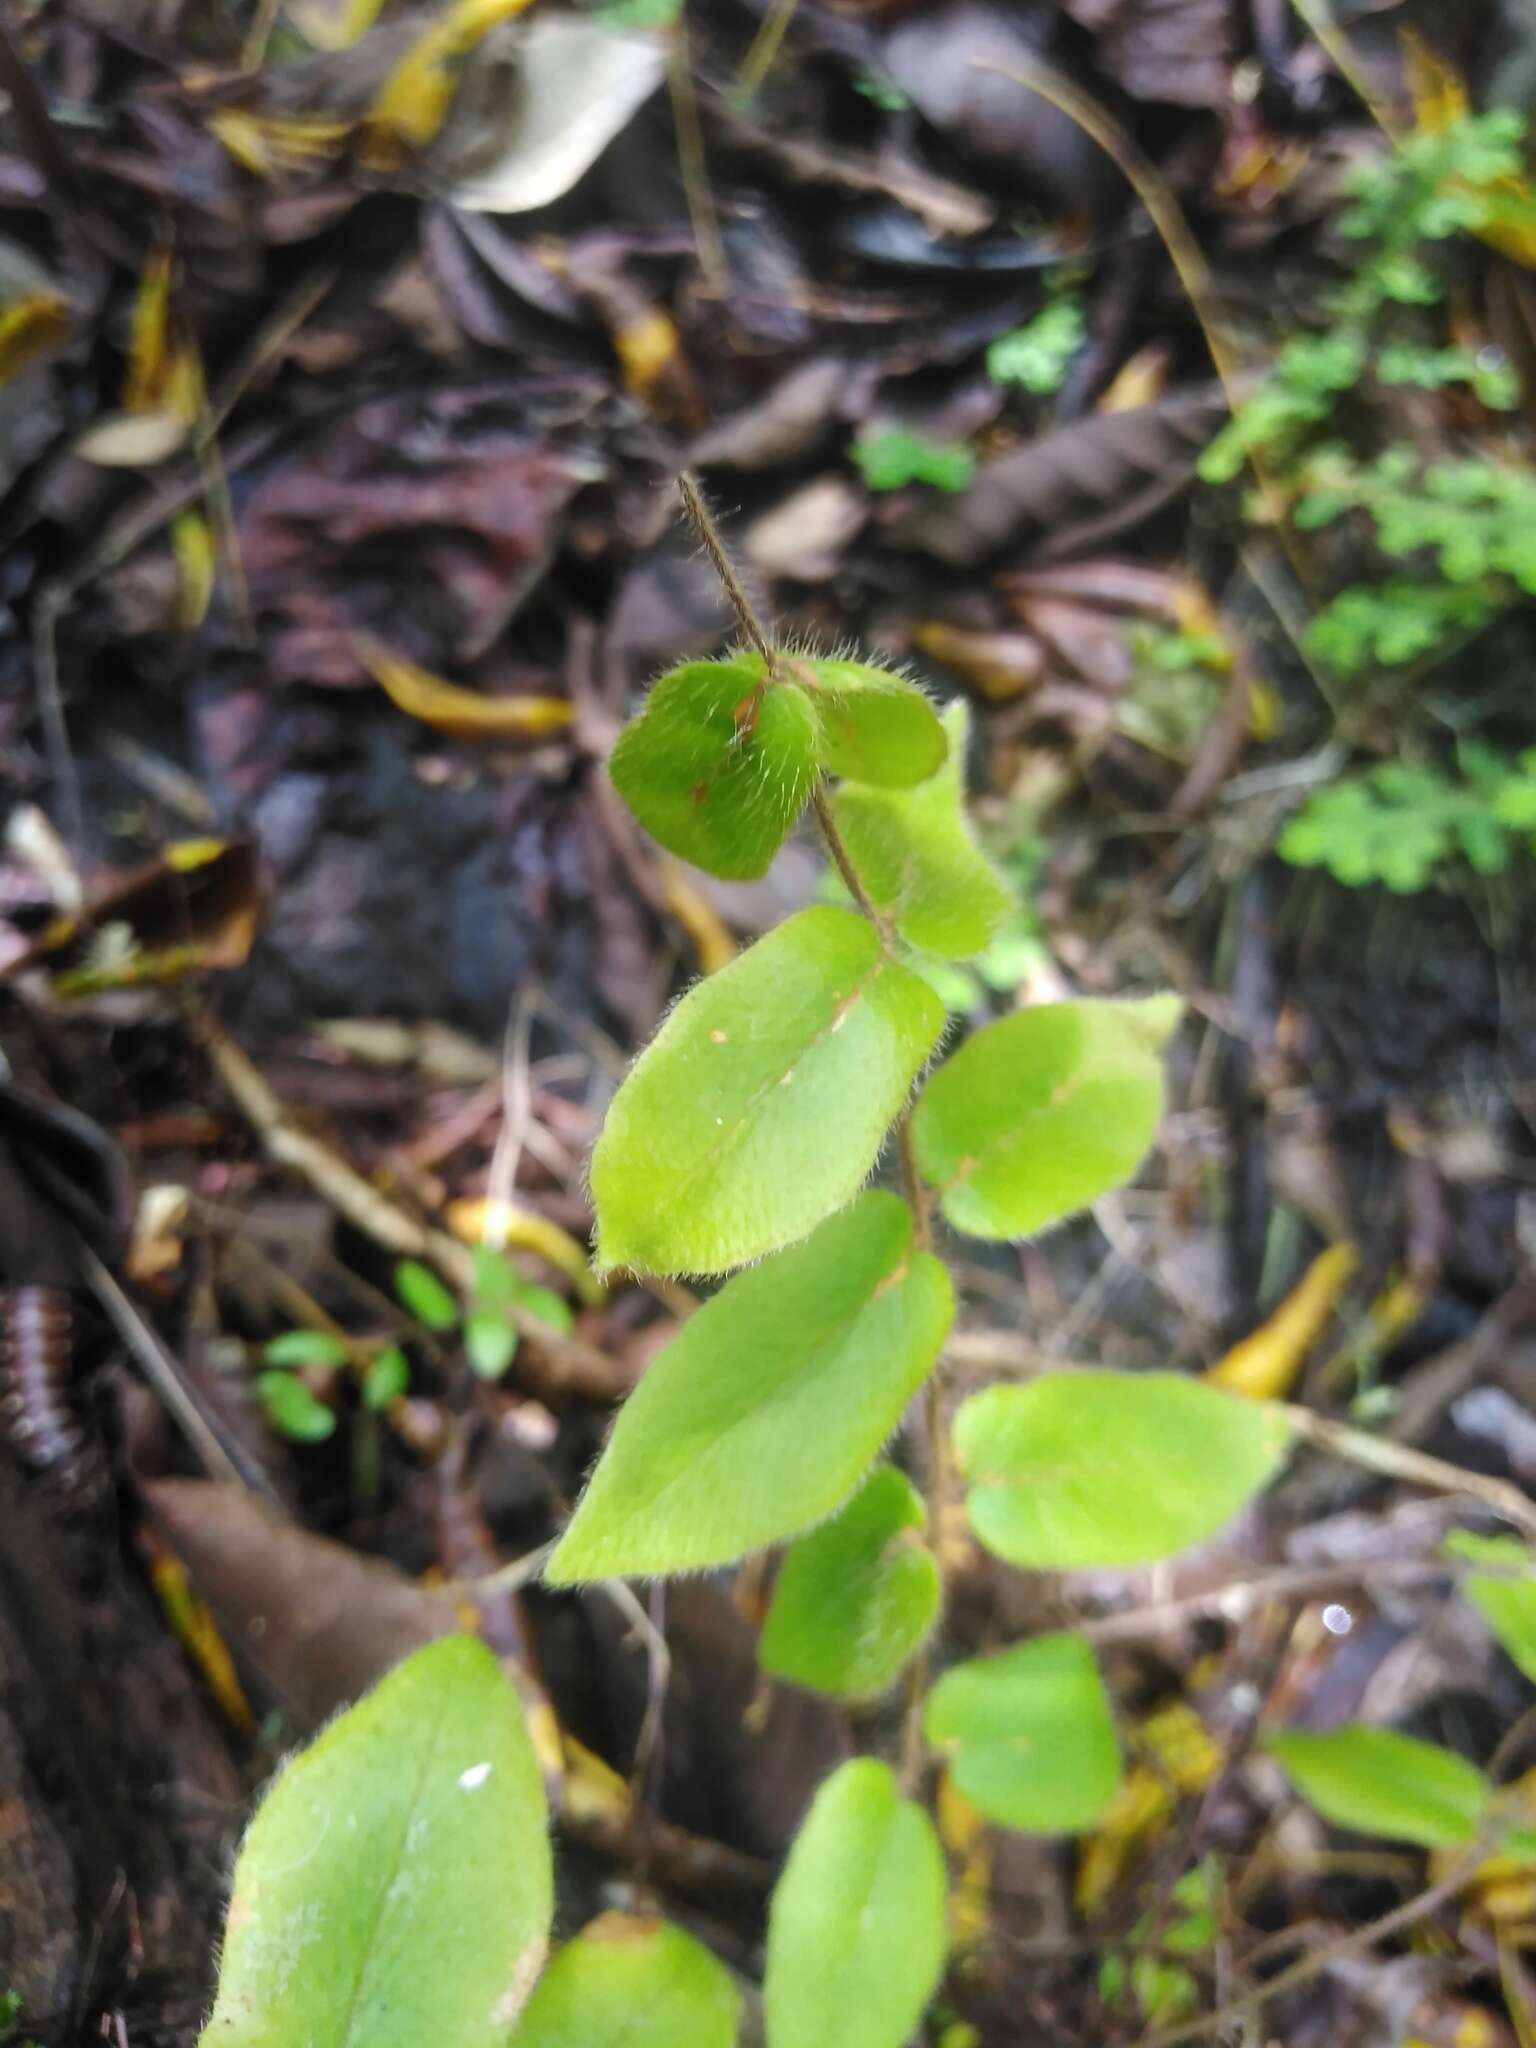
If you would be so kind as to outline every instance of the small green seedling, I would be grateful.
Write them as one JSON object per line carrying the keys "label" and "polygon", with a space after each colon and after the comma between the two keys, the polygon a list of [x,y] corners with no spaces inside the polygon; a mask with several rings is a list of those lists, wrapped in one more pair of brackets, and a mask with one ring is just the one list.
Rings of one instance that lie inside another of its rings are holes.
{"label": "small green seedling", "polygon": [[996,384],[1018,384],[1034,396],[1050,396],[1061,388],[1074,357],[1086,339],[1086,324],[1080,300],[1064,291],[1053,296],[1033,320],[990,343],[986,355],[987,373]]}
{"label": "small green seedling", "polygon": [[[396,1295],[406,1313],[437,1338],[460,1334],[471,1369],[483,1380],[500,1380],[514,1363],[520,1338],[516,1318],[523,1314],[558,1335],[568,1335],[574,1327],[574,1314],[562,1295],[526,1277],[504,1253],[480,1247],[473,1255],[473,1284],[467,1305],[463,1305],[436,1273],[418,1260],[401,1259],[394,1273]],[[263,1348],[264,1369],[255,1380],[255,1393],[268,1422],[278,1433],[300,1443],[319,1443],[335,1434],[336,1410],[319,1397],[300,1373],[328,1374],[353,1365],[358,1349],[326,1331],[297,1329],[282,1333]],[[380,1413],[409,1390],[410,1364],[402,1344],[392,1342],[369,1356],[361,1374],[361,1397],[366,1410]]]}
{"label": "small green seedling", "polygon": [[974,475],[976,458],[973,450],[961,442],[939,442],[906,430],[894,429],[856,439],[849,452],[871,491],[892,491],[917,482],[950,493],[964,491]]}

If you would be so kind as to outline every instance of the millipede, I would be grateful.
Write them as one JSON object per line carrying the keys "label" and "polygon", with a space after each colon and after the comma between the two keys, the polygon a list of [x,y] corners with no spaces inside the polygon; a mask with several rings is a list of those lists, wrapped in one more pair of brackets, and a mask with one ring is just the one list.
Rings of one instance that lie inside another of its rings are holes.
{"label": "millipede", "polygon": [[0,1292],[0,1425],[5,1439],[23,1464],[54,1481],[69,1497],[83,1501],[99,1492],[102,1476],[99,1454],[75,1412],[73,1385],[73,1318],[67,1294],[55,1287],[28,1284]]}

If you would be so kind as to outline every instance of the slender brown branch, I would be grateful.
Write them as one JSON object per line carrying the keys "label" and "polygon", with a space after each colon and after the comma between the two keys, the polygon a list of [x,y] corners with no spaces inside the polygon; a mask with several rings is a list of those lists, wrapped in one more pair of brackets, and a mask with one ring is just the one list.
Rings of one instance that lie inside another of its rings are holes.
{"label": "slender brown branch", "polygon": [[678,477],[678,488],[690,521],[694,527],[731,605],[743,634],[764,660],[771,672],[777,667],[777,658],[766,632],[726,550],[721,534],[701,490],[697,477],[691,471],[681,471]]}
{"label": "slender brown branch", "polygon": [[917,1164],[912,1134],[910,1111],[903,1114],[897,1126],[897,1137],[903,1181],[914,1212],[916,1241],[922,1251],[932,1250],[931,1192],[922,1178]]}
{"label": "slender brown branch", "polygon": [[1218,2010],[1143,2037],[1141,2048],[1175,2048],[1180,2044],[1223,2033],[1233,2023],[1255,2013],[1276,1998],[1313,1980],[1338,1962],[1371,1947],[1412,1926],[1455,1898],[1487,1853],[1488,1843],[1480,1839],[1440,1880],[1392,1910],[1330,1944],[1314,1948],[1276,1976]]}
{"label": "slender brown branch", "polygon": [[668,83],[678,150],[679,169],[693,229],[701,274],[713,295],[723,298],[730,278],[708,174],[702,127],[693,76],[686,16],[679,12],[668,67]]}
{"label": "slender brown branch", "polygon": [[[1287,1969],[1216,2011],[1145,2036],[1140,2048],[1178,2048],[1178,2044],[1221,2033],[1233,2022],[1257,2013],[1272,2000],[1314,1979],[1344,1958],[1370,1948],[1412,1926],[1453,1900],[1473,1875],[1508,1822],[1508,1815],[1494,1809],[1474,1840],[1442,1878],[1396,1908],[1330,1944],[1314,1948]],[[1536,1726],[1535,1707],[1518,1717],[1501,1739],[1488,1765],[1488,1776],[1497,1783]]]}
{"label": "slender brown branch", "polygon": [[1355,93],[1384,134],[1396,145],[1404,139],[1402,126],[1374,90],[1343,31],[1334,19],[1327,0],[1291,0],[1292,8],[1333,65],[1336,71]]}
{"label": "slender brown branch", "polygon": [[1481,1500],[1529,1537],[1536,1537],[1536,1502],[1511,1482],[1487,1476],[1320,1415],[1301,1407],[1276,1403],[1298,1436],[1333,1455],[1372,1471],[1437,1491]]}
{"label": "slender brown branch", "polygon": [[734,86],[734,94],[747,101],[756,94],[776,62],[785,37],[801,0],[775,0],[775,4],[764,18],[741,64]]}
{"label": "slender brown branch", "polygon": [[[1316,1567],[1295,1567],[1263,1572],[1195,1593],[1073,1623],[1076,1632],[1095,1644],[1139,1641],[1180,1625],[1206,1619],[1238,1624],[1266,1605],[1290,1601],[1309,1602],[1358,1590],[1369,1592],[1378,1587],[1406,1588],[1454,1583],[1476,1571],[1485,1576],[1505,1576],[1486,1565],[1475,1566],[1450,1558],[1390,1558]],[[1519,1580],[1525,1575],[1511,1571],[1509,1578]]]}

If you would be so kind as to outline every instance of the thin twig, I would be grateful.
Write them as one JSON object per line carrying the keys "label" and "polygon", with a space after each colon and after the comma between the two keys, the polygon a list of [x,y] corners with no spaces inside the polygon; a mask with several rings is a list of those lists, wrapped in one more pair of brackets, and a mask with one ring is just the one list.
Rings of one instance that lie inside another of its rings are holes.
{"label": "thin twig", "polygon": [[280,11],[281,0],[258,0],[251,24],[241,50],[240,59],[241,69],[249,73],[259,71],[265,58],[267,48]]}
{"label": "thin twig", "polygon": [[1328,0],[1291,0],[1292,8],[1333,65],[1336,71],[1355,93],[1384,134],[1396,145],[1402,141],[1402,128],[1375,92],[1344,33],[1332,16]]}
{"label": "thin twig", "polygon": [[94,1251],[81,1240],[77,1249],[87,1281],[106,1315],[137,1362],[145,1378],[179,1428],[211,1477],[248,1487],[270,1500],[275,1499],[271,1485],[257,1464],[237,1445],[232,1444],[206,1415],[187,1383],[180,1363],[159,1338]]}
{"label": "thin twig", "polygon": [[[1082,129],[1109,157],[1135,192],[1165,247],[1203,335],[1229,408],[1235,417],[1241,409],[1243,366],[1227,338],[1225,316],[1214,277],[1172,188],[1118,120],[1101,103],[1044,60],[1033,57],[1018,68],[980,63],[978,69],[992,70],[1039,95]],[[1284,499],[1259,449],[1244,450],[1257,486],[1267,523],[1277,532],[1301,584],[1306,586],[1305,564],[1286,516]]]}
{"label": "thin twig", "polygon": [[[1186,1596],[1154,1602],[1117,1613],[1073,1622],[1074,1631],[1096,1644],[1139,1641],[1187,1623],[1210,1619],[1236,1625],[1267,1604],[1294,1601],[1310,1602],[1359,1589],[1372,1593],[1378,1587],[1403,1589],[1454,1582],[1476,1570],[1484,1576],[1504,1576],[1487,1565],[1474,1566],[1454,1559],[1394,1558],[1324,1566],[1277,1569]],[[1511,1579],[1523,1579],[1527,1574],[1510,1572]]]}
{"label": "thin twig", "polygon": [[1342,1959],[1370,1948],[1413,1925],[1455,1898],[1487,1853],[1487,1843],[1480,1840],[1439,1881],[1392,1910],[1326,1946],[1313,1949],[1275,1977],[1212,2013],[1144,2036],[1140,2048],[1175,2048],[1180,2044],[1218,2034],[1288,1992],[1316,1978]]}
{"label": "thin twig", "polygon": [[1215,280],[1178,201],[1165,179],[1107,108],[1053,66],[1041,59],[1031,58],[1020,64],[999,65],[977,60],[975,69],[993,72],[1039,95],[1085,132],[1112,161],[1136,193],[1163,242],[1204,335],[1211,358],[1232,410],[1237,411],[1240,400],[1237,383],[1242,367],[1229,344]]}
{"label": "thin twig", "polygon": [[532,1113],[529,1061],[532,1017],[528,989],[519,985],[504,1034],[501,1083],[502,1118],[489,1167],[482,1243],[490,1249],[504,1251],[514,1202],[516,1178]]}
{"label": "thin twig", "polygon": [[776,653],[727,552],[719,529],[705,499],[697,477],[687,470],[678,473],[678,488],[688,515],[735,614],[743,634],[762,657],[771,673],[776,668]]}
{"label": "thin twig", "polygon": [[[1312,1949],[1289,1968],[1216,2011],[1145,2036],[1140,2048],[1178,2048],[1178,2044],[1220,2033],[1235,2022],[1257,2014],[1265,2005],[1321,1975],[1342,1959],[1375,1946],[1410,1927],[1453,1900],[1488,1854],[1493,1842],[1508,1825],[1508,1815],[1494,1810],[1464,1853],[1441,1879],[1394,1909],[1328,1945]],[[1488,1777],[1496,1783],[1536,1726],[1536,1707],[1523,1713],[1504,1734],[1488,1764]]]}
{"label": "thin twig", "polygon": [[51,582],[41,588],[34,604],[32,634],[36,693],[50,775],[58,796],[64,840],[78,862],[85,850],[85,830],[79,778],[68,730],[58,659],[58,621],[67,599],[63,588]]}
{"label": "thin twig", "polygon": [[690,49],[685,16],[680,12],[673,34],[667,77],[678,149],[679,168],[693,231],[701,274],[712,294],[723,299],[729,283],[729,272],[710,185],[701,124],[690,60]]}
{"label": "thin twig", "polygon": [[775,4],[760,25],[740,66],[734,86],[734,95],[747,100],[754,96],[774,66],[786,35],[799,5],[799,0],[775,0]]}
{"label": "thin twig", "polygon": [[[299,1174],[354,1226],[398,1257],[427,1259],[452,1286],[466,1294],[473,1285],[473,1258],[466,1246],[404,1211],[373,1187],[349,1162],[291,1120],[286,1106],[244,1052],[212,1016],[189,999],[184,1007],[189,1029],[274,1162]],[[544,1398],[568,1393],[607,1402],[628,1393],[633,1379],[618,1362],[578,1338],[559,1335],[525,1309],[515,1305],[507,1311],[509,1320],[548,1362],[547,1372],[536,1371],[532,1357],[520,1359],[519,1371],[530,1390]]]}
{"label": "thin twig", "polygon": [[1324,1451],[1369,1470],[1437,1491],[1481,1500],[1528,1536],[1536,1537],[1536,1502],[1514,1483],[1490,1477],[1317,1414],[1306,1408],[1276,1403],[1296,1434]]}

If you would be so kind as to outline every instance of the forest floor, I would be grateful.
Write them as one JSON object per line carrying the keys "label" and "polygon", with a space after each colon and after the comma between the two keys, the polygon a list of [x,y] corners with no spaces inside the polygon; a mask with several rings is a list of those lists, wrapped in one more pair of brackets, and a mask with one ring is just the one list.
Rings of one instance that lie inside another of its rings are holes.
{"label": "forest floor", "polygon": [[[515,1571],[558,1527],[619,1401],[692,1305],[686,1290],[592,1281],[584,1164],[616,1081],[680,988],[830,885],[809,833],[758,884],[718,884],[661,855],[619,814],[603,758],[659,669],[729,641],[730,612],[677,507],[677,471],[699,472],[742,572],[786,637],[872,651],[971,706],[974,811],[1019,911],[978,961],[933,970],[957,1022],[1055,996],[1175,989],[1186,1003],[1159,1145],[1133,1188],[1038,1242],[949,1246],[962,1295],[948,1395],[1050,1362],[1211,1371],[1245,1338],[1254,1385],[1385,1446],[1387,1473],[1309,1453],[1220,1539],[1155,1570],[1021,1576],[946,1519],[946,1658],[1074,1622],[1100,1645],[1145,1796],[1079,1843],[951,1826],[969,1916],[947,1993],[945,2042],[1132,2043],[1228,2005],[1302,1951],[1318,1961],[1245,2039],[1508,2048],[1536,2039],[1531,1897],[1453,1891],[1377,1943],[1352,1938],[1435,1885],[1422,1852],[1327,1826],[1254,1748],[1264,1718],[1391,1725],[1489,1763],[1532,1691],[1457,1588],[1440,1546],[1506,1483],[1536,1486],[1536,993],[1530,524],[1536,349],[1536,205],[1520,171],[1484,174],[1465,109],[1524,102],[1536,48],[1514,5],[1256,0],[707,0],[407,8],[376,0],[61,0],[0,18],[0,1048],[0,1278],[69,1291],[73,1342],[39,1361],[0,1461],[0,1989],[20,1999],[21,2039],[186,2044],[208,2004],[232,1848],[274,1760],[412,1646],[467,1620],[538,1675],[573,1746],[561,1930],[615,1899],[657,1898],[751,1982],[772,1873],[826,1769],[894,1726],[762,1676],[755,1643],[769,1585],[757,1564],[650,1595],[552,1595]],[[561,1301],[487,1371],[397,1263],[460,1277],[483,1244]],[[1220,1906],[1174,1982],[1106,1975],[1197,1869]],[[1281,392],[1249,473],[1201,459],[1227,419]],[[1367,364],[1344,343],[1343,299],[1371,261],[1383,279]],[[1465,1469],[1463,1493],[1412,1484],[1413,1453]],[[1407,164],[1362,229],[1359,176]],[[1338,353],[1267,369],[1298,335]]]}

